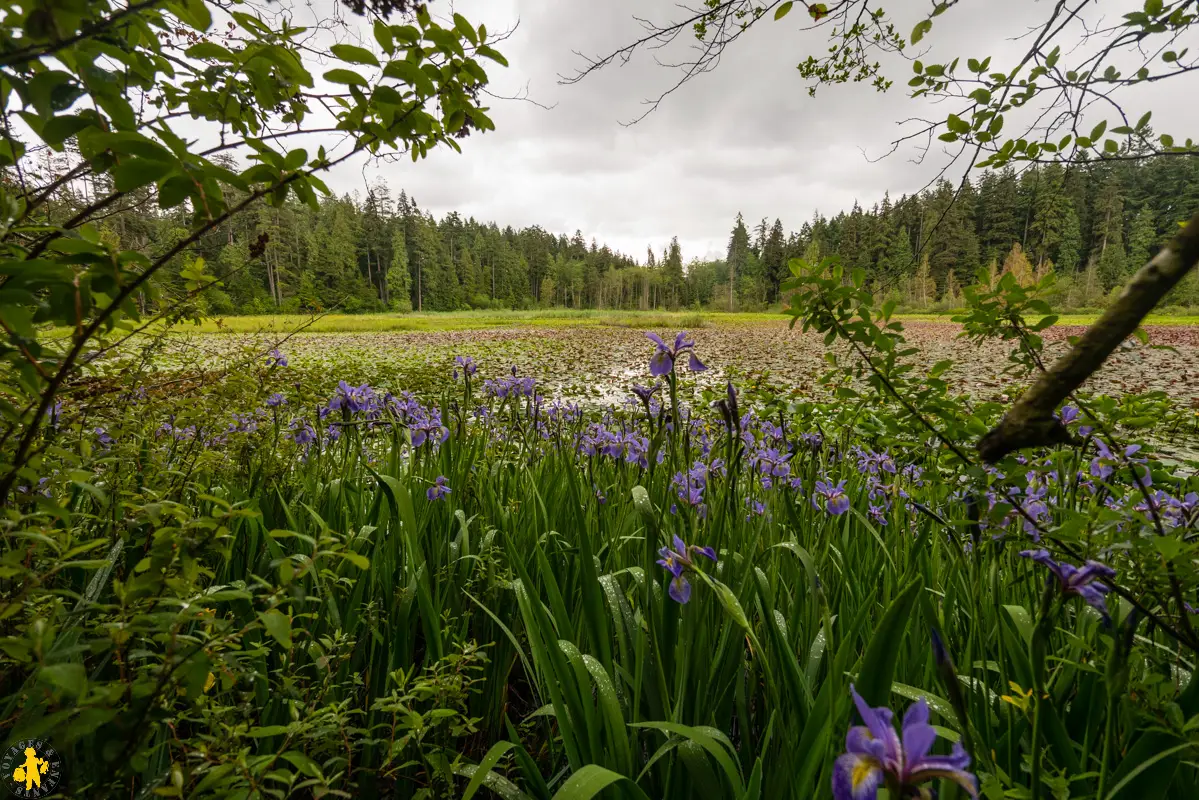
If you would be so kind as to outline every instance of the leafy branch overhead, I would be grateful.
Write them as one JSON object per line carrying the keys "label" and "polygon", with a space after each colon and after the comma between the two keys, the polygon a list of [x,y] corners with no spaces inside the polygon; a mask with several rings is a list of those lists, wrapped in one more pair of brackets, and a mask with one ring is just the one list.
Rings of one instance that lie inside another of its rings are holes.
{"label": "leafy branch overhead", "polygon": [[[193,241],[261,199],[280,207],[290,195],[315,208],[328,191],[319,174],[359,153],[378,156],[403,151],[416,161],[440,145],[460,150],[463,137],[495,128],[479,98],[489,79],[486,64],[507,65],[486,31],[457,14],[442,24],[420,5],[397,24],[376,17],[370,48],[342,41],[322,48],[321,38],[347,32],[335,24],[317,32],[294,25],[285,9],[230,7],[204,0],[117,4],[79,0],[7,15],[0,32],[0,103],[5,111],[0,163],[14,179],[0,188],[0,324],[0,356],[12,366],[0,406],[6,440],[19,439],[14,462],[0,477],[0,498],[5,497],[28,460],[37,429],[58,390],[74,376],[94,334],[135,325],[148,301],[160,301],[150,277],[180,256]],[[116,208],[143,201],[189,212],[188,229],[175,243],[145,250],[124,249],[102,237],[95,223]],[[56,191],[71,183],[93,187],[90,203],[64,223],[46,218],[44,210]],[[48,150],[69,155],[70,167],[41,182],[26,173],[25,160]],[[198,260],[187,275],[189,291],[210,281]],[[68,327],[74,334],[66,339],[45,336],[45,325]],[[226,155],[240,155],[249,163],[241,170]]]}

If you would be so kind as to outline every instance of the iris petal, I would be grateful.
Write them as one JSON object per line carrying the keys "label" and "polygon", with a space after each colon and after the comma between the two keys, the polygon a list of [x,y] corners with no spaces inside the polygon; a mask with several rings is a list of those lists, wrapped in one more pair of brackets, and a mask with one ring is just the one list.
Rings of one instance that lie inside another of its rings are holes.
{"label": "iris petal", "polygon": [[883,772],[879,763],[872,758],[852,753],[846,753],[837,759],[834,766],[832,784],[834,800],[875,800],[877,793],[883,782]]}
{"label": "iris petal", "polygon": [[668,592],[671,598],[681,604],[685,604],[689,601],[691,594],[691,586],[687,580],[683,576],[678,576],[671,581]]}
{"label": "iris petal", "polygon": [[891,763],[898,765],[901,759],[901,744],[892,723],[892,711],[884,707],[870,708],[851,684],[851,693],[860,716],[873,736],[883,745],[884,763]]}
{"label": "iris petal", "polygon": [[689,356],[689,369],[693,372],[700,372],[705,371],[708,369],[697,357],[694,352],[691,352]]}
{"label": "iris petal", "polygon": [[927,703],[923,697],[918,702],[910,706],[904,716],[902,728],[902,741],[905,760],[909,762],[917,761],[925,757],[931,749],[937,737],[936,732],[929,723],[929,711]]}
{"label": "iris petal", "polygon": [[674,534],[673,539],[674,551],[682,557],[682,554],[686,553],[688,548],[686,544],[678,534]]}
{"label": "iris petal", "polygon": [[657,377],[663,377],[667,375],[672,371],[673,365],[673,360],[669,352],[665,350],[658,350],[650,360],[649,367],[651,374]]}

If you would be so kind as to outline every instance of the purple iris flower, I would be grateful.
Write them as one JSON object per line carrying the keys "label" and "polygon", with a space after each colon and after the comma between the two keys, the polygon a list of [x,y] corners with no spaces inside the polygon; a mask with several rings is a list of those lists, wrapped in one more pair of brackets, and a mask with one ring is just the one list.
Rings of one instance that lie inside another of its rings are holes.
{"label": "purple iris flower", "polygon": [[653,386],[648,387],[635,384],[632,388],[633,393],[648,407],[654,395],[662,389],[661,384],[655,382]]}
{"label": "purple iris flower", "polygon": [[443,499],[447,495],[451,493],[451,489],[447,484],[447,480],[445,476],[439,476],[435,480],[434,484],[427,489],[426,494],[429,501],[435,501]]}
{"label": "purple iris flower", "polygon": [[[1090,467],[1092,476],[1101,480],[1105,480],[1113,474],[1116,465],[1120,463],[1121,458],[1112,453],[1106,442],[1097,438],[1095,443],[1098,454],[1092,461]],[[1135,454],[1141,449],[1140,445],[1134,444],[1126,447],[1122,458],[1134,464],[1146,463],[1144,458],[1135,458]],[[1142,479],[1147,485],[1151,485],[1151,478],[1148,470],[1145,470]]]}
{"label": "purple iris flower", "polygon": [[103,449],[109,449],[115,441],[106,431],[103,427],[96,427],[94,431],[97,441]]}
{"label": "purple iris flower", "polygon": [[747,497],[745,502],[751,513],[746,515],[746,519],[749,520],[753,515],[760,516],[766,512],[766,507],[761,501],[750,498]]}
{"label": "purple iris flower", "polygon": [[650,361],[650,373],[656,377],[663,377],[673,372],[676,362],[685,350],[689,356],[688,366],[692,372],[703,372],[708,368],[696,357],[694,350],[694,341],[685,339],[687,334],[683,331],[677,334],[673,347],[669,346],[661,337],[652,332],[646,332],[646,336],[654,342],[658,349]]}
{"label": "purple iris flower", "polygon": [[49,477],[47,476],[39,479],[35,488],[31,489],[29,485],[20,485],[16,487],[16,492],[21,495],[30,496],[35,493],[40,494],[45,497],[49,498],[53,497],[51,491],[48,487]]}
{"label": "purple iris flower", "polygon": [[925,797],[930,796],[918,786],[942,778],[954,781],[973,797],[978,798],[977,778],[967,770],[971,760],[960,743],[955,743],[950,756],[929,755],[938,735],[929,722],[929,709],[924,697],[908,708],[903,718],[901,736],[895,732],[892,711],[886,707],[870,708],[851,684],[851,692],[859,714],[865,725],[852,727],[846,736],[846,753],[837,758],[833,772],[832,787],[835,800],[874,800],[880,788],[886,787],[891,797]]}
{"label": "purple iris flower", "polygon": [[305,419],[296,419],[291,422],[292,433],[292,437],[296,444],[303,446],[307,446],[316,441],[316,431],[309,421]]}
{"label": "purple iris flower", "polygon": [[228,423],[228,432],[233,433],[250,433],[257,430],[257,420],[254,414],[246,413],[235,413],[233,415],[233,422]]}
{"label": "purple iris flower", "polygon": [[465,376],[470,377],[474,376],[477,371],[477,365],[470,356],[462,356],[460,355],[455,357],[455,363],[457,368],[454,371],[454,379],[457,380],[458,372],[459,367]]}
{"label": "purple iris flower", "polygon": [[282,394],[277,392],[269,396],[265,404],[269,407],[275,408],[287,403],[286,397]]}
{"label": "purple iris flower", "polygon": [[331,411],[340,410],[347,411],[352,414],[370,410],[374,403],[374,390],[367,384],[355,387],[349,384],[344,380],[340,380],[338,386],[337,391],[329,403],[328,407]]}
{"label": "purple iris flower", "polygon": [[665,546],[659,550],[660,559],[656,563],[666,569],[674,576],[668,591],[669,596],[680,604],[687,604],[691,595],[691,587],[686,577],[686,571],[698,569],[691,558],[694,553],[702,554],[714,562],[718,559],[715,550],[710,547],[689,546],[676,534],[673,538],[673,549]]}
{"label": "purple iris flower", "polygon": [[449,437],[449,429],[442,424],[440,410],[426,408],[414,402],[406,409],[406,418],[411,434],[412,443],[414,447],[421,447],[427,442],[443,442]]}
{"label": "purple iris flower", "polygon": [[532,377],[518,378],[515,374],[515,367],[513,367],[513,373],[512,377],[495,380],[491,379],[485,380],[483,386],[485,393],[502,400],[510,397],[533,396],[535,391],[535,381]]}
{"label": "purple iris flower", "polygon": [[62,401],[55,401],[45,412],[48,424],[52,428],[57,429],[59,426],[63,405]]}
{"label": "purple iris flower", "polygon": [[1047,567],[1058,580],[1063,593],[1077,595],[1101,614],[1105,621],[1110,621],[1104,597],[1110,591],[1110,587],[1099,580],[1115,577],[1115,570],[1101,563],[1089,560],[1082,568],[1063,562],[1054,561],[1046,549],[1020,551],[1020,555],[1029,558]]}
{"label": "purple iris flower", "polygon": [[284,367],[288,366],[288,357],[277,348],[271,350],[268,355],[266,362],[268,367]]}
{"label": "purple iris flower", "polygon": [[676,489],[677,495],[680,500],[697,509],[701,517],[706,516],[706,508],[704,502],[704,493],[706,489],[709,467],[698,460],[689,471],[676,473],[672,479],[672,486]]}
{"label": "purple iris flower", "polygon": [[1181,519],[1180,525],[1190,524],[1199,520],[1199,493],[1193,492],[1189,492],[1179,503],[1179,507]]}
{"label": "purple iris flower", "polygon": [[762,448],[753,454],[751,458],[751,466],[756,466],[760,474],[771,477],[784,478],[790,476],[790,460],[793,454],[789,453],[781,453],[777,448]]}
{"label": "purple iris flower", "polygon": [[1060,422],[1064,425],[1068,425],[1076,421],[1079,416],[1079,409],[1068,405],[1063,407],[1057,415]]}
{"label": "purple iris flower", "polygon": [[846,481],[842,480],[834,485],[831,481],[819,480],[815,484],[811,500],[813,507],[819,510],[822,507],[818,498],[824,498],[824,508],[830,516],[838,516],[848,511],[850,504],[849,498],[844,491]]}
{"label": "purple iris flower", "polygon": [[819,451],[823,444],[823,436],[819,433],[803,433],[799,435],[799,439],[813,451]]}

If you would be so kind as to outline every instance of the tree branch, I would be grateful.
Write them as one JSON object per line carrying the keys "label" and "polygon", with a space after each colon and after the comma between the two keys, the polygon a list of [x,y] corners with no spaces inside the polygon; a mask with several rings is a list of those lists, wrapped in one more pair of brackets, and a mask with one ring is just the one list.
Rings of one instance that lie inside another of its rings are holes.
{"label": "tree branch", "polygon": [[1199,261],[1199,211],[1179,234],[1133,277],[1117,300],[1084,334],[1075,346],[1044,373],[1008,412],[994,429],[987,433],[978,444],[978,452],[985,461],[993,463],[1010,453],[1023,448],[1068,442],[1069,436],[1054,414],[1058,405],[1100,367],[1117,346],[1136,330],[1144,318],[1162,299]]}

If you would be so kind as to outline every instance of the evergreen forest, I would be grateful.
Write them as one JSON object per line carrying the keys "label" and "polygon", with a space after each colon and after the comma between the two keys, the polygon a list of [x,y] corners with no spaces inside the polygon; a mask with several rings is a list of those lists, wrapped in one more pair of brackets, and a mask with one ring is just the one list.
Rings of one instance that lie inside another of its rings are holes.
{"label": "evergreen forest", "polygon": [[[834,254],[847,269],[863,268],[875,292],[910,310],[953,310],[963,306],[962,287],[976,281],[978,271],[1013,272],[1025,285],[1052,270],[1056,275],[1058,309],[1097,309],[1177,228],[1187,209],[1199,206],[1199,160],[1159,156],[1145,159],[1064,165],[1054,163],[984,172],[956,186],[943,179],[925,191],[880,199],[826,216],[820,213],[796,226],[782,217],[746,220],[739,212],[731,226],[725,259],[711,261],[682,253],[677,237],[660,253],[651,248],[637,259],[596,241],[531,225],[519,229],[450,212],[438,219],[408,194],[376,179],[363,193],[328,195],[315,209],[297,199],[237,216],[202,237],[156,277],[164,304],[175,303],[185,290],[184,272],[200,257],[222,284],[198,298],[208,314],[247,314],[529,308],[762,310],[782,303],[780,288],[795,257],[813,263]],[[186,209],[158,212],[152,187],[124,196],[101,230],[115,245],[136,249],[183,238],[187,230]],[[43,209],[47,224],[71,218],[104,188],[83,185],[61,192]],[[1199,306],[1199,281],[1193,273],[1168,299],[1167,306]],[[68,155],[42,160],[48,180],[69,170]]]}

